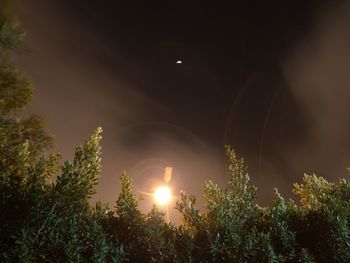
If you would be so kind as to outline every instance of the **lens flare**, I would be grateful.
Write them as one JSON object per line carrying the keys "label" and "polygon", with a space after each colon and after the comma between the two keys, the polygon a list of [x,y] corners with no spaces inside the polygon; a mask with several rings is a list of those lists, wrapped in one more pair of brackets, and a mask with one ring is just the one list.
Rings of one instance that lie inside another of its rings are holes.
{"label": "lens flare", "polygon": [[154,194],[155,200],[157,204],[161,205],[165,205],[169,203],[171,199],[171,192],[170,188],[169,188],[165,186],[160,186],[162,187],[157,188]]}

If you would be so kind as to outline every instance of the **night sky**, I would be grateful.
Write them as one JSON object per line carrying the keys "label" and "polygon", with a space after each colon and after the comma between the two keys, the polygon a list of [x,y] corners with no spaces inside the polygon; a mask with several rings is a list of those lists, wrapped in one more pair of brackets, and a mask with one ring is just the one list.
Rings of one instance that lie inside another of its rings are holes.
{"label": "night sky", "polygon": [[164,167],[168,165],[174,167],[172,184],[177,195],[181,189],[200,196],[203,181],[211,179],[223,186],[229,178],[225,171],[224,144],[231,144],[247,161],[253,183],[258,186],[258,202],[269,203],[274,187],[278,187],[286,196],[290,196],[292,183],[301,180],[304,172],[318,174],[332,180],[346,176],[346,167],[350,165],[350,102],[350,5],[345,1],[253,1],[201,1],[197,0],[169,1],[139,1],[35,0],[20,2],[20,18],[27,33],[30,53],[20,57],[19,62],[32,80],[37,91],[30,110],[46,117],[49,132],[55,136],[55,149],[68,158],[72,157],[74,147],[82,143],[97,126],[104,128],[102,175],[95,200],[114,202],[119,190],[119,176],[125,169],[133,177],[136,191],[149,191],[161,180]]}

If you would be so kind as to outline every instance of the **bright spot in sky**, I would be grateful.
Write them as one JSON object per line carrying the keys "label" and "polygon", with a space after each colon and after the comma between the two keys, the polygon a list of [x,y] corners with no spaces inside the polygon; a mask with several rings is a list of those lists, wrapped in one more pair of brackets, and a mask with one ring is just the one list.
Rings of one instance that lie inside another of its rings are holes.
{"label": "bright spot in sky", "polygon": [[154,194],[155,200],[159,205],[165,205],[169,203],[171,199],[171,192],[170,188],[165,186],[160,186],[162,187],[157,188]]}
{"label": "bright spot in sky", "polygon": [[177,59],[176,64],[182,64],[182,60],[178,60]]}

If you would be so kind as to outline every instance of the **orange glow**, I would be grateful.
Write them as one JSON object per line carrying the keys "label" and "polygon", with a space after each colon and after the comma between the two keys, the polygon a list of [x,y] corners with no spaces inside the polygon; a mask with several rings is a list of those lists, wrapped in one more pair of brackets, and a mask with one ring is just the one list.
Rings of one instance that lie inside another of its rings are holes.
{"label": "orange glow", "polygon": [[157,204],[162,205],[166,205],[170,202],[171,198],[171,192],[170,188],[165,186],[160,186],[162,187],[157,188],[154,194],[155,200]]}

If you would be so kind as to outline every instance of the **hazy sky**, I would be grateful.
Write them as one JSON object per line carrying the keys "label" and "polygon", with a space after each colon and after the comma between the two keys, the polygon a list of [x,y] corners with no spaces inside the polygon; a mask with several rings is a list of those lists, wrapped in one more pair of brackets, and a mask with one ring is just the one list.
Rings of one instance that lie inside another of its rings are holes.
{"label": "hazy sky", "polygon": [[[27,33],[31,53],[20,58],[21,65],[32,79],[37,90],[30,111],[47,117],[49,132],[55,135],[56,149],[64,154],[64,158],[71,158],[75,146],[81,144],[98,125],[104,128],[103,151],[103,170],[96,200],[114,202],[119,191],[119,175],[126,169],[134,179],[136,191],[150,191],[161,180],[164,166],[174,166],[174,191],[177,195],[180,190],[200,195],[203,181],[211,179],[223,185],[229,178],[225,172],[223,144],[230,143],[245,157],[250,168],[252,180],[259,188],[258,199],[263,202],[270,199],[276,185],[288,196],[292,183],[301,180],[303,172],[316,172],[332,180],[344,176],[346,167],[350,162],[349,118],[350,77],[350,11],[345,1],[288,1],[277,4],[271,2],[227,5],[206,1],[91,1],[73,0],[68,2],[58,1],[31,0],[20,4],[21,20]],[[145,209],[151,202],[143,201]],[[175,64],[180,59],[183,64]]]}

